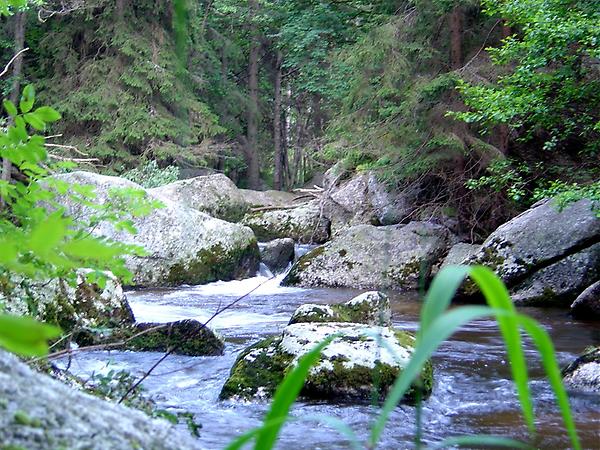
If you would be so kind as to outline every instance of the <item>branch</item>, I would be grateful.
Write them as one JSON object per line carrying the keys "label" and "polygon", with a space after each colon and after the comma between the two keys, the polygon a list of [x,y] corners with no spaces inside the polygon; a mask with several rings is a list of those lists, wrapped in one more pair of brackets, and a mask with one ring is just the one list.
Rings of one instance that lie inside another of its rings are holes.
{"label": "branch", "polygon": [[29,48],[28,47],[21,50],[13,56],[9,62],[7,64],[4,69],[0,74],[0,78],[5,75],[8,71],[13,62],[20,56],[25,52],[29,50]]}

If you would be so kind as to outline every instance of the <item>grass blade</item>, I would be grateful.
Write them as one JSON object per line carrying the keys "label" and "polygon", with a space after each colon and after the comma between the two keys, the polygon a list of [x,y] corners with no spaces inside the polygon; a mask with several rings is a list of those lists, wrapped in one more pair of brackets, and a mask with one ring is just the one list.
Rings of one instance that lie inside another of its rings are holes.
{"label": "grass blade", "polygon": [[470,448],[474,446],[481,447],[504,447],[514,449],[531,449],[532,447],[527,444],[517,440],[502,437],[485,435],[479,435],[477,436],[459,436],[446,439],[441,442],[436,444],[428,449],[434,450],[452,447],[457,447],[466,446]]}
{"label": "grass blade", "polygon": [[321,351],[333,340],[340,335],[335,334],[329,337],[319,344],[308,353],[301,358],[296,366],[284,379],[277,389],[270,409],[265,419],[266,424],[280,420],[281,422],[269,427],[260,429],[255,446],[255,450],[265,450],[273,448],[278,436],[280,430],[289,413],[290,408],[298,396],[310,369],[319,359]]}

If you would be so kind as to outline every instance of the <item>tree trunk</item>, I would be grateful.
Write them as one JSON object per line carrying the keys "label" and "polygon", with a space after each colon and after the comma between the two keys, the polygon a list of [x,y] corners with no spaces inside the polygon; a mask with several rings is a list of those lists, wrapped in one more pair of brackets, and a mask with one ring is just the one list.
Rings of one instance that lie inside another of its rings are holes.
{"label": "tree trunk", "polygon": [[[499,149],[502,153],[506,155],[508,153],[508,149],[510,134],[509,128],[507,124],[501,124],[499,127]],[[512,34],[512,30],[505,19],[502,22],[502,38],[504,39],[508,37]]]}
{"label": "tree trunk", "polygon": [[248,185],[250,189],[260,189],[260,167],[257,142],[258,136],[258,116],[259,112],[258,97],[258,63],[260,46],[258,38],[256,25],[254,22],[257,6],[257,0],[248,0],[249,10],[250,32],[250,46],[248,72],[249,105],[247,115],[247,145],[245,151],[247,170]]}
{"label": "tree trunk", "polygon": [[281,109],[282,97],[281,92],[282,70],[282,53],[277,51],[274,86],[274,101],[273,122],[274,156],[274,189],[279,190],[283,189],[285,182],[283,174],[284,166],[283,155],[281,122],[282,114]]}
{"label": "tree trunk", "polygon": [[[18,105],[20,91],[23,62],[23,55],[21,54],[13,61],[12,72],[12,78],[13,76],[10,99],[15,105]],[[24,47],[24,43],[26,19],[26,12],[17,12],[14,18],[15,22],[14,35],[14,53],[16,54],[22,51]],[[2,168],[2,180],[8,182],[11,180],[12,166],[11,161],[4,157]],[[12,125],[12,119],[9,119],[9,126]]]}
{"label": "tree trunk", "polygon": [[462,44],[463,20],[463,9],[459,6],[455,6],[452,11],[449,18],[450,24],[450,65],[452,70],[456,70],[462,67],[463,63]]}

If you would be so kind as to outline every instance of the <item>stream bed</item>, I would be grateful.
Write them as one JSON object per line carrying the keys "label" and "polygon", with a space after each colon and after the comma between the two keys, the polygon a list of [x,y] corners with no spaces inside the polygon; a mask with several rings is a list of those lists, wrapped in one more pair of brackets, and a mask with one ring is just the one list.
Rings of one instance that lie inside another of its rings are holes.
{"label": "stream bed", "polygon": [[[282,276],[270,279],[264,274],[241,281],[219,282],[201,286],[129,292],[128,297],[138,322],[166,322],[187,318],[204,321],[217,310],[259,285],[258,289],[212,321],[210,326],[226,338],[225,355],[215,357],[190,357],[173,355],[166,359],[144,383],[145,389],[163,409],[192,412],[201,424],[199,449],[222,449],[237,436],[259,425],[269,404],[218,402],[218,395],[239,352],[252,343],[281,331],[298,305],[305,303],[333,303],[346,301],[361,292],[347,289],[304,289],[279,286]],[[501,339],[492,320],[477,320],[464,327],[437,351],[433,360],[435,382],[432,396],[423,405],[423,442],[430,444],[451,436],[467,434],[490,434],[526,439],[527,433],[522,422]],[[323,416],[330,416],[341,420],[352,428],[362,441],[366,440],[379,408],[367,405],[354,406],[299,402],[292,409],[293,421],[283,428],[278,449],[351,449],[348,441],[326,422]],[[553,339],[560,365],[568,363],[587,346],[600,343],[600,323],[573,321],[566,309],[529,308],[522,310],[542,323]],[[526,341],[539,433],[538,447],[545,449],[567,449],[569,444],[549,386],[543,379],[543,372],[532,343]],[[162,356],[158,353],[110,351],[79,354],[73,358],[71,370],[82,377],[111,370],[127,370],[138,377]],[[600,448],[600,396],[572,393],[571,402],[583,447],[589,449]],[[399,406],[393,413],[378,449],[412,449],[415,429],[415,407]],[[388,292],[392,304],[394,325],[405,330],[416,330],[420,305],[417,296]]]}

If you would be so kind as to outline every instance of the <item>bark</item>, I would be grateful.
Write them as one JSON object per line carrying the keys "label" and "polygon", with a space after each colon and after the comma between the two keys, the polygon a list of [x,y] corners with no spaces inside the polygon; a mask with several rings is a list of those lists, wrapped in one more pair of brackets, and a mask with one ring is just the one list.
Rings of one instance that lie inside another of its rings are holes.
{"label": "bark", "polygon": [[249,9],[250,31],[251,40],[250,45],[248,72],[248,80],[249,102],[247,117],[247,143],[245,151],[247,170],[248,185],[250,189],[260,189],[260,167],[257,140],[258,138],[258,114],[259,110],[258,101],[258,64],[260,45],[257,34],[257,28],[253,21],[256,13],[257,5],[257,0],[248,0]]}
{"label": "bark", "polygon": [[452,11],[449,18],[450,24],[450,65],[453,71],[454,70],[461,68],[463,64],[462,42],[463,24],[463,9],[459,6],[455,6]]}
{"label": "bark", "polygon": [[283,174],[284,174],[284,159],[282,143],[282,139],[281,120],[282,116],[281,109],[282,97],[281,92],[282,70],[282,55],[280,51],[277,51],[274,86],[274,100],[273,123],[274,155],[274,189],[279,190],[283,189],[285,182]]}
{"label": "bark", "polygon": [[[16,105],[18,105],[20,91],[23,62],[23,54],[20,54],[13,63],[12,70],[12,77],[13,77],[11,89],[10,100]],[[26,12],[18,12],[14,18],[15,22],[14,33],[14,53],[16,54],[23,50],[24,45],[26,18]],[[11,181],[12,165],[9,159],[3,159],[2,176],[2,180],[7,182]],[[12,125],[12,120],[9,121],[9,126]]]}

